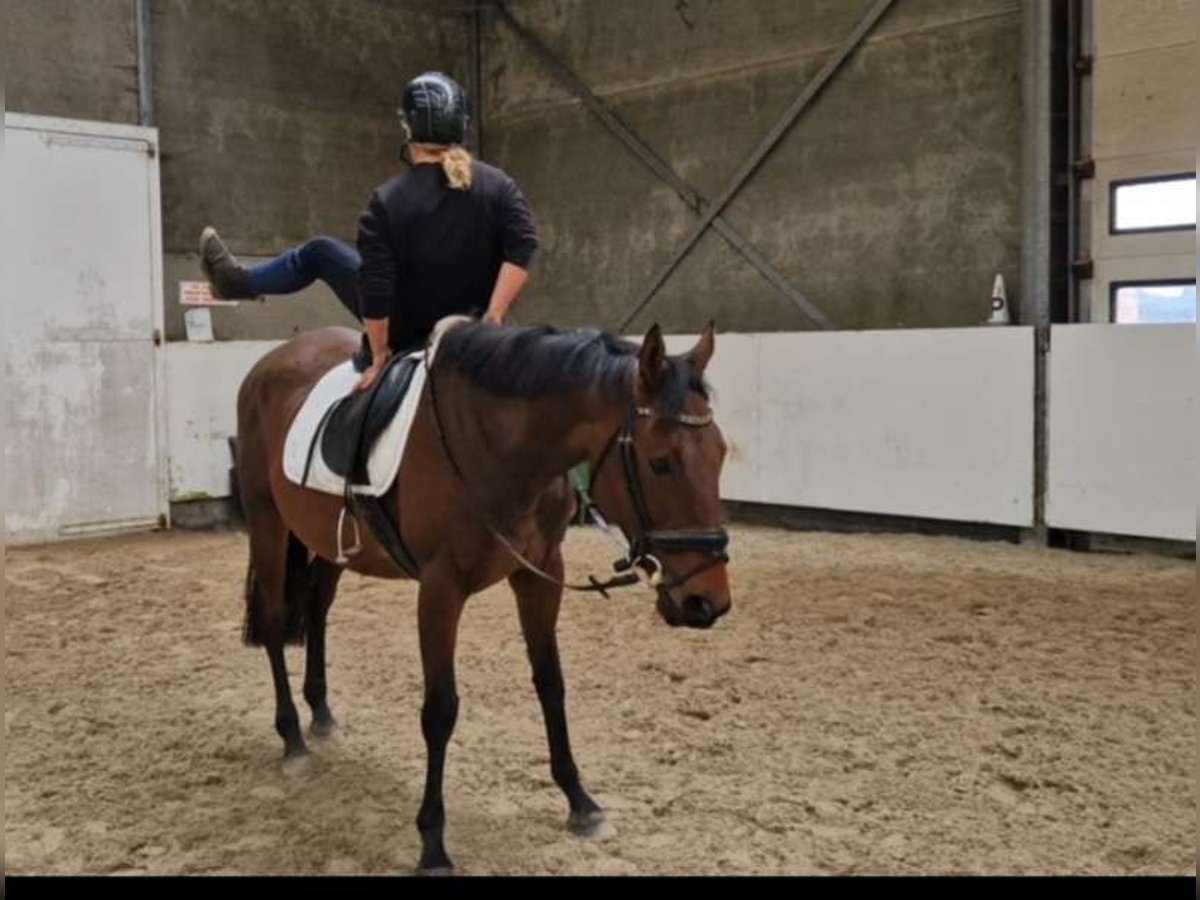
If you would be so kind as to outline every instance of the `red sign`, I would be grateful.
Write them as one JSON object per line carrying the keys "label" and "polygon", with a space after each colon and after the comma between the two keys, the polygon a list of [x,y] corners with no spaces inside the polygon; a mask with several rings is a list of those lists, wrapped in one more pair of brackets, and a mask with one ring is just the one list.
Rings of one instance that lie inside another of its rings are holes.
{"label": "red sign", "polygon": [[217,299],[212,296],[210,283],[204,281],[180,281],[179,286],[179,304],[186,306],[238,306],[238,300]]}

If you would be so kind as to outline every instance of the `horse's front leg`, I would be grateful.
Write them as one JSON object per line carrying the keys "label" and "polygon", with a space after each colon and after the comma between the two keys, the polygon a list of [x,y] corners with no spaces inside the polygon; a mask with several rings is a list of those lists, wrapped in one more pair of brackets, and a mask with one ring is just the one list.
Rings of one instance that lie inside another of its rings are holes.
{"label": "horse's front leg", "polygon": [[419,589],[418,612],[419,633],[425,684],[425,694],[421,720],[427,748],[427,773],[424,798],[416,821],[423,845],[418,871],[423,874],[450,874],[454,867],[444,847],[444,826],[443,779],[446,748],[456,721],[458,707],[454,663],[457,629],[467,594],[452,581],[435,570],[425,573]]}
{"label": "horse's front leg", "polygon": [[[599,838],[610,836],[614,831],[601,808],[584,789],[571,752],[565,710],[565,690],[556,638],[556,627],[563,589],[524,569],[511,575],[509,581],[516,595],[520,619],[533,674],[533,679],[543,712],[549,744],[552,776],[567,797],[570,810],[567,826],[570,831],[581,836]],[[545,567],[545,571],[561,581],[563,572],[562,552],[555,550]]]}

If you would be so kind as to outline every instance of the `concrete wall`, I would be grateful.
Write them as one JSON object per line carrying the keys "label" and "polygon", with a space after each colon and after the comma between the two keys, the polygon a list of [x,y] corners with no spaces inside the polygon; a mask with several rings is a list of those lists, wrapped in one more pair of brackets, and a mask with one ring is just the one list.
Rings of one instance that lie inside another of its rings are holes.
{"label": "concrete wall", "polygon": [[[178,280],[199,274],[194,253],[201,228],[212,223],[240,256],[268,256],[318,233],[353,242],[357,218],[371,189],[396,171],[399,131],[395,113],[400,85],[409,77],[434,67],[466,78],[467,34],[465,19],[431,15],[400,3],[355,0],[309,3],[268,0],[175,0],[155,4],[156,99],[164,152],[164,241],[167,254],[167,328],[170,339],[183,336],[182,316],[177,303]],[[321,285],[302,295],[220,312],[213,320],[218,339],[287,337],[298,329],[347,321],[333,295]]]}
{"label": "concrete wall", "polygon": [[[409,76],[438,67],[465,80],[468,60],[466,20],[427,3],[348,0],[297,3],[286,0],[152,0],[154,99],[162,151],[165,323],[168,339],[183,338],[183,316],[177,301],[179,281],[200,277],[195,252],[201,227],[212,223],[247,262],[265,258],[310,236],[323,233],[354,242],[356,220],[371,188],[395,172],[399,130],[395,115],[399,87]],[[13,0],[8,4],[8,109],[132,123],[137,117],[136,35],[133,0]],[[348,321],[333,295],[319,285],[299,295],[217,312],[213,324],[218,339],[287,337],[299,329]]]}
{"label": "concrete wall", "polygon": [[[731,221],[843,328],[975,325],[987,319],[993,275],[1002,272],[1011,290],[1019,282],[1020,6],[1016,0],[902,0],[781,143],[728,210]],[[511,5],[514,15],[530,28],[672,166],[708,196],[714,196],[870,6],[868,0],[646,1],[529,0]],[[522,320],[614,324],[695,221],[693,213],[543,72],[503,23],[492,21],[485,40],[485,155],[520,179],[537,214],[544,245],[535,278],[518,311]],[[658,320],[670,331],[691,331],[712,315],[726,331],[770,331],[808,328],[807,320],[714,233],[704,238],[634,327]]]}
{"label": "concrete wall", "polygon": [[119,123],[136,123],[138,115],[134,0],[8,0],[5,11],[7,35],[6,81],[6,111]]}
{"label": "concrete wall", "polygon": [[[727,211],[730,219],[766,256],[844,328],[971,325],[986,319],[991,278],[999,270],[1012,288],[1019,280],[1019,103],[1020,13],[1018,0],[902,0],[784,140]],[[155,103],[162,144],[166,331],[171,340],[184,336],[177,282],[198,277],[194,246],[204,224],[217,225],[237,253],[254,262],[318,232],[349,240],[368,190],[395,170],[397,85],[427,67],[441,67],[467,80],[468,21],[435,3],[369,0],[152,0]],[[869,6],[868,0],[663,0],[518,0],[510,7],[631,126],[703,192],[714,195]],[[485,157],[511,171],[524,185],[538,217],[544,247],[518,319],[613,325],[691,225],[694,215],[556,85],[507,29],[488,15],[484,35]],[[134,0],[10,0],[7,13],[9,109],[129,122],[137,118]],[[635,328],[657,318],[670,330],[691,331],[711,315],[728,331],[807,329],[809,322],[718,236],[706,235]],[[298,296],[218,312],[213,319],[218,339],[271,339],[347,319],[328,291],[318,286]]]}

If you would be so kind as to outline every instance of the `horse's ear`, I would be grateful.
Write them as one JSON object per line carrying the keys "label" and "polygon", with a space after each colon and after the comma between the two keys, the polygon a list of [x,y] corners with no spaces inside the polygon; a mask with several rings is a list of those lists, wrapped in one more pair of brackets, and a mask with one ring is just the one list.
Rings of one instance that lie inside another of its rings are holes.
{"label": "horse's ear", "polygon": [[688,355],[688,359],[694,372],[699,375],[704,372],[715,351],[715,322],[710,320],[702,332],[698,342]]}
{"label": "horse's ear", "polygon": [[639,355],[639,384],[649,395],[654,395],[661,386],[667,369],[665,345],[659,325],[655,323],[648,331],[643,341]]}

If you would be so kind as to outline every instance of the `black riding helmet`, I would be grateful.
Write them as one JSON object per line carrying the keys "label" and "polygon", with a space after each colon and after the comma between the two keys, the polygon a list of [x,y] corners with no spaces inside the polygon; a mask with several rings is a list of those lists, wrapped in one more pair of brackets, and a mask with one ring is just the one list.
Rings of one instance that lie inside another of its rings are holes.
{"label": "black riding helmet", "polygon": [[468,97],[462,87],[450,77],[440,72],[427,72],[411,80],[404,88],[401,101],[401,115],[409,127],[412,142],[447,145],[463,143],[470,113]]}

